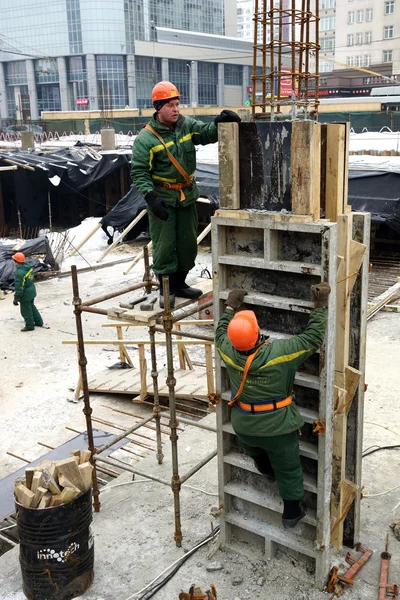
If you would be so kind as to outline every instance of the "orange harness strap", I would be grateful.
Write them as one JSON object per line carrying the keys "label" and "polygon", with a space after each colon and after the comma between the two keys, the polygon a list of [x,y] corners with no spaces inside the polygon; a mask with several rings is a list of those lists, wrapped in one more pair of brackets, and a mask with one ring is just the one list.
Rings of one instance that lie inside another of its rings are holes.
{"label": "orange harness strap", "polygon": [[185,196],[183,191],[183,187],[188,187],[193,184],[193,180],[188,174],[182,166],[176,159],[169,150],[164,140],[150,124],[146,124],[145,128],[155,135],[164,147],[166,151],[167,155],[171,162],[185,180],[186,184],[172,184],[164,185],[164,183],[157,184],[166,188],[175,189],[179,190],[181,195],[180,199],[181,201],[185,200]]}
{"label": "orange harness strap", "polygon": [[267,342],[265,342],[257,348],[255,352],[248,356],[246,361],[240,386],[237,392],[228,404],[229,406],[233,406],[238,398],[242,392],[247,378],[248,372],[253,361],[255,357],[259,351],[262,347],[270,344]]}

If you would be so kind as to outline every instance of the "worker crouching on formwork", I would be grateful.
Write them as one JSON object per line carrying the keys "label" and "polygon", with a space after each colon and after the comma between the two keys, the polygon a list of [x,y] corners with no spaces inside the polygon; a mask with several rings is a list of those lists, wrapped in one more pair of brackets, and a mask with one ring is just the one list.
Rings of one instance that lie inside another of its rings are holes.
{"label": "worker crouching on formwork", "polygon": [[219,321],[216,333],[216,347],[227,368],[233,397],[229,404],[232,406],[231,423],[245,453],[252,457],[258,470],[270,479],[276,479],[280,495],[284,504],[282,519],[284,529],[293,528],[306,515],[307,509],[303,500],[304,496],[303,475],[299,451],[299,429],[305,424],[293,399],[293,384],[296,371],[323,343],[326,328],[328,299],[331,290],[329,284],[324,282],[310,287],[314,307],[304,332],[289,339],[276,340],[270,343],[262,336],[254,311],[241,309],[247,292],[243,290],[234,290],[230,292],[225,305],[225,310]]}
{"label": "worker crouching on formwork", "polygon": [[210,124],[180,115],[179,98],[180,94],[175,85],[167,81],[163,81],[156,84],[152,92],[152,102],[156,111],[148,124],[143,128],[133,144],[131,176],[137,188],[145,199],[148,206],[149,227],[153,246],[153,270],[158,277],[160,284],[160,307],[164,307],[162,277],[169,276],[170,298],[170,306],[174,306],[175,296],[191,299],[195,299],[201,296],[201,290],[189,287],[185,280],[189,271],[194,267],[197,254],[197,235],[198,221],[196,201],[199,197],[199,191],[194,178],[196,166],[196,154],[195,145],[205,145],[217,142],[218,136],[218,122],[240,122],[240,118],[234,111],[224,110]]}

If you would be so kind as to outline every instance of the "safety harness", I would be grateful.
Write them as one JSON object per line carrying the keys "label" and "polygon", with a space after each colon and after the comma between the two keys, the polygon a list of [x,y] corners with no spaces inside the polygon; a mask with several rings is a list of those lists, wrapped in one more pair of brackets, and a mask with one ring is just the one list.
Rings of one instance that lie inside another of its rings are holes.
{"label": "safety harness", "polygon": [[176,159],[169,150],[164,140],[153,127],[149,123],[144,127],[155,135],[164,147],[166,151],[167,155],[171,162],[183,177],[185,179],[185,183],[174,183],[159,181],[155,181],[154,183],[167,189],[172,189],[180,191],[180,200],[181,202],[185,200],[185,195],[183,191],[184,189],[193,185],[193,179],[185,170],[182,166]]}
{"label": "safety harness", "polygon": [[235,395],[228,403],[229,406],[233,406],[237,401],[237,407],[246,412],[257,413],[273,411],[277,409],[285,407],[291,404],[292,400],[291,395],[283,399],[273,400],[267,403],[244,403],[237,400],[243,391],[244,387],[250,367],[256,355],[262,347],[269,344],[268,342],[264,342],[247,358],[244,369],[241,383]]}

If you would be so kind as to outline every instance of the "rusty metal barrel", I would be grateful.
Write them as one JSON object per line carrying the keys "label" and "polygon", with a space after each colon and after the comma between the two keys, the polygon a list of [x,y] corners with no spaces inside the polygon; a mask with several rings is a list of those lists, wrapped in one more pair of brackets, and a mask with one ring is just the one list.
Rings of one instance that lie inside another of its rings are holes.
{"label": "rusty metal barrel", "polygon": [[28,600],[68,600],[81,595],[90,587],[94,576],[94,546],[90,528],[92,517],[92,497],[91,488],[71,502],[63,505],[41,509],[26,508],[16,502],[17,519],[20,544],[20,560],[23,582],[23,590]]}

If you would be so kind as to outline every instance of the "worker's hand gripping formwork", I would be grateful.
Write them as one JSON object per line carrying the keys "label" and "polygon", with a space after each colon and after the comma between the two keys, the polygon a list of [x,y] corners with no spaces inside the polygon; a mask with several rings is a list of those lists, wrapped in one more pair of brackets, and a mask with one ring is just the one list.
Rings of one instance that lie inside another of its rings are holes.
{"label": "worker's hand gripping formwork", "polygon": [[[262,332],[274,338],[287,337],[300,333],[305,329],[312,308],[310,285],[326,280],[333,290],[329,298],[327,333],[321,350],[309,358],[297,373],[294,384],[295,399],[305,422],[299,439],[308,514],[294,530],[283,530],[281,518],[283,506],[275,483],[270,483],[257,471],[252,460],[243,453],[230,423],[230,385],[222,362],[216,356],[216,390],[222,394],[218,409],[218,444],[220,501],[224,508],[221,520],[221,542],[226,547],[243,548],[242,541],[250,552],[259,549],[270,557],[279,547],[286,552],[297,552],[307,560],[315,561],[316,585],[322,589],[329,571],[329,552],[332,528],[340,529],[347,514],[331,517],[331,495],[334,490],[337,515],[343,504],[343,484],[346,472],[351,471],[352,489],[356,489],[361,475],[356,456],[362,437],[362,399],[357,385],[352,394],[358,398],[353,407],[356,432],[351,437],[351,450],[346,458],[346,423],[341,420],[340,451],[334,454],[334,433],[338,426],[335,413],[344,396],[346,370],[343,365],[349,368],[349,347],[353,346],[353,362],[362,367],[360,332],[362,313],[359,293],[350,308],[351,285],[357,279],[359,290],[366,289],[365,236],[365,214],[342,214],[347,193],[343,178],[345,173],[345,143],[342,151],[327,146],[328,130],[315,122],[255,123],[230,124],[219,129],[220,157],[220,209],[212,220],[213,273],[216,324],[223,311],[223,303],[232,288],[246,289],[245,305],[256,313]],[[343,243],[359,245],[353,263],[343,256]],[[335,363],[339,360],[342,366],[341,400],[338,399],[338,382],[335,378]],[[342,321],[350,318],[350,309],[354,312],[353,342],[350,338],[350,326]],[[321,199],[324,213],[331,211],[330,219],[320,219]],[[345,290],[339,287],[338,274],[342,274]],[[353,516],[349,535],[356,535]],[[342,176],[337,174],[334,163],[342,168]],[[346,139],[346,126],[342,125],[341,135]],[[332,467],[336,478],[332,491]],[[341,307],[340,315],[337,310],[337,296]],[[352,508],[358,494],[352,494]],[[360,266],[364,265],[364,271],[358,276]],[[353,232],[359,242],[352,242]],[[346,460],[353,460],[350,470]]]}

